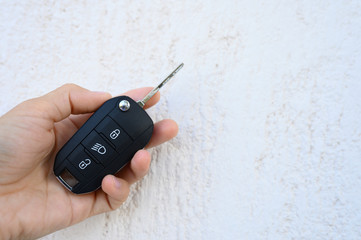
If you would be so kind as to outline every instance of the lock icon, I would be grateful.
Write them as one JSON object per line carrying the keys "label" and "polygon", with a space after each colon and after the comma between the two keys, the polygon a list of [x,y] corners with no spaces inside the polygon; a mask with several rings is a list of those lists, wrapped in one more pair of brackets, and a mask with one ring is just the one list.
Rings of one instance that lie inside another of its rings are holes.
{"label": "lock icon", "polygon": [[90,159],[86,159],[82,161],[79,163],[79,168],[83,170],[84,169],[90,164],[91,164],[91,160]]}
{"label": "lock icon", "polygon": [[120,132],[120,130],[118,129],[113,130],[110,134],[110,138],[114,140],[115,139],[119,136]]}

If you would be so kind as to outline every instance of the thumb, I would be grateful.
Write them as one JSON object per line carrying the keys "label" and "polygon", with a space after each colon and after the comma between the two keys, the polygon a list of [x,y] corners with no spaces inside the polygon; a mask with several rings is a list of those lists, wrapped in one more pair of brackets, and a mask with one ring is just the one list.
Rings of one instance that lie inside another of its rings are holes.
{"label": "thumb", "polygon": [[74,84],[66,84],[53,91],[37,99],[37,100],[46,103],[43,105],[47,114],[46,116],[54,122],[60,121],[66,118],[71,114],[81,114],[93,112],[99,108],[105,101],[111,98],[111,94],[104,92],[93,92]]}

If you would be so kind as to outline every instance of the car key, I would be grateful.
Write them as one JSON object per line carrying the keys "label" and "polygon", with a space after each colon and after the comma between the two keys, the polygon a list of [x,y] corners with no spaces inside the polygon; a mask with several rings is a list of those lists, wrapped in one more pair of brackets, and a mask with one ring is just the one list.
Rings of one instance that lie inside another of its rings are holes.
{"label": "car key", "polygon": [[91,192],[97,190],[101,185],[102,180],[106,175],[110,174],[114,175],[131,160],[136,152],[146,146],[152,135],[154,125],[152,120],[143,108],[147,101],[163,86],[185,65],[182,63],[164,80],[141,100],[136,102],[129,97],[125,96],[114,97],[104,103],[81,127],[60,150],[56,156],[54,164],[54,173],[58,180],[68,189],[73,193],[80,194]]}

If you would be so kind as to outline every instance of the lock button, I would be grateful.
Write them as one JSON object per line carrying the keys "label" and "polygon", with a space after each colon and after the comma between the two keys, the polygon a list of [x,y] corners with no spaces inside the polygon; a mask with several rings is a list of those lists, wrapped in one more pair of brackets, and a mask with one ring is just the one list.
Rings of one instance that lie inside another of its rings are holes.
{"label": "lock button", "polygon": [[79,145],[75,148],[75,149],[68,157],[68,159],[79,172],[86,177],[90,177],[94,176],[104,169],[102,165],[98,163],[91,157],[85,152],[83,146]]}
{"label": "lock button", "polygon": [[115,148],[117,152],[121,153],[125,148],[129,146],[132,142],[131,138],[128,135],[116,122],[109,117],[108,116],[103,120],[102,120],[96,128],[96,131],[103,136],[111,143],[112,143]]}
{"label": "lock button", "polygon": [[116,154],[116,153],[112,147],[95,131],[93,131],[83,140],[82,144],[87,151],[96,158],[99,162],[105,166],[111,162],[114,158]]}

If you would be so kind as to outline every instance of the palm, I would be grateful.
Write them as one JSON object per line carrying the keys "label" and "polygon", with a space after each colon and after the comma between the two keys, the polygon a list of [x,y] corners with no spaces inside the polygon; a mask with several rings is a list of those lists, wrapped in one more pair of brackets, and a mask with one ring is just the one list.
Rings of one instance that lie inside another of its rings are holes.
{"label": "palm", "polygon": [[[25,103],[18,106],[0,119],[0,175],[0,205],[9,206],[5,209],[0,209],[1,216],[7,216],[11,213],[10,219],[18,218],[19,224],[27,227],[22,230],[25,237],[37,237],[71,225],[93,215],[116,208],[124,200],[109,184],[102,185],[103,188],[92,193],[81,195],[75,195],[63,187],[55,178],[52,171],[54,159],[57,152],[88,118],[90,114],[71,115],[59,121],[54,121],[53,113],[46,112],[53,107],[46,102],[39,102],[31,107]],[[173,137],[177,132],[175,123],[169,120],[155,125],[155,132],[151,140],[151,145],[157,145]],[[144,175],[140,169],[147,169],[147,160],[140,162],[141,158],[133,167],[129,165],[116,174],[130,184],[138,180]],[[129,189],[122,190],[124,195],[128,193]],[[141,91],[149,91],[147,88]],[[134,99],[138,94],[134,93]],[[93,107],[99,107],[98,103]],[[112,193],[114,196],[107,195]],[[0,228],[2,223],[0,219]],[[154,104],[158,101],[155,99]]]}
{"label": "palm", "polygon": [[[16,123],[15,127],[4,129],[2,133],[18,140],[16,141],[7,141],[13,146],[8,146],[12,154],[6,158],[7,169],[2,168],[1,170],[7,170],[7,176],[11,176],[10,181],[14,183],[21,183],[20,187],[23,191],[8,195],[8,201],[17,203],[12,208],[18,212],[25,212],[33,217],[25,224],[35,226],[41,226],[45,230],[49,232],[74,224],[92,215],[94,210],[101,210],[99,209],[93,209],[96,201],[106,200],[104,192],[100,190],[94,193],[83,195],[77,195],[73,194],[64,188],[56,179],[52,173],[52,168],[55,154],[70,136],[76,132],[87,116],[72,116],[61,121],[55,124],[54,130],[50,130],[39,126],[46,126],[49,124],[44,124],[44,120],[33,116],[34,112],[29,112],[28,114],[24,113],[18,120],[16,116],[12,117],[12,122]],[[1,179],[5,179],[3,174]],[[11,129],[11,133],[7,131]]]}

